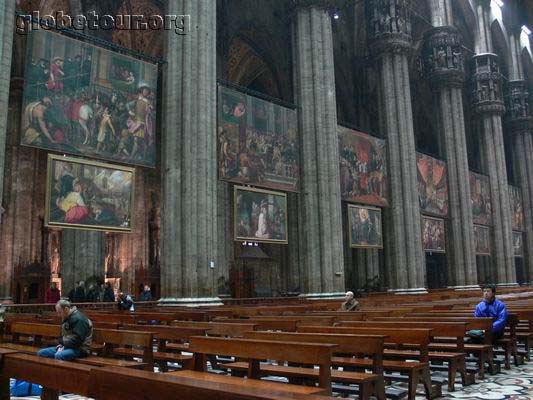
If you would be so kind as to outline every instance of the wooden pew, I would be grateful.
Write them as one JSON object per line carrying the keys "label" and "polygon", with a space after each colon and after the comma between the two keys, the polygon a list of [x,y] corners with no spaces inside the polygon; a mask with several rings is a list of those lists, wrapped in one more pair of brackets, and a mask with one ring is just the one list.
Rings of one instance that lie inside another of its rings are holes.
{"label": "wooden pew", "polygon": [[256,325],[256,330],[270,330],[291,332],[295,332],[297,328],[298,323],[298,319],[290,319],[274,318],[261,318],[257,319],[255,318],[239,319],[217,318],[214,319],[213,322],[229,323],[251,323]]}
{"label": "wooden pew", "polygon": [[91,371],[90,380],[90,396],[100,400],[144,400],[154,398],[162,399],[213,400],[280,400],[284,399],[307,400],[325,400],[334,398],[324,395],[319,395],[325,393],[324,389],[272,382],[244,379],[188,370],[161,374],[146,371],[136,370],[102,368]]}
{"label": "wooden pew", "polygon": [[[460,373],[462,384],[464,386],[475,383],[475,376],[467,374],[464,347],[464,339],[466,332],[466,322],[406,322],[396,320],[392,321],[340,321],[337,326],[356,327],[372,327],[393,329],[400,328],[428,328],[432,330],[431,335],[431,339],[438,337],[449,337],[455,339],[457,346],[457,352],[441,352],[429,351],[428,356],[430,361],[445,362],[448,364],[448,391],[454,391],[457,371]],[[384,355],[390,357],[405,357],[403,358],[417,357],[417,354],[412,351],[405,351],[393,349],[386,349]]]}
{"label": "wooden pew", "polygon": [[[302,326],[298,328],[298,332],[307,333],[324,333],[347,334],[370,335],[383,335],[387,336],[386,343],[391,343],[396,345],[411,344],[415,344],[419,346],[419,354],[420,362],[410,361],[384,360],[383,365],[385,371],[394,371],[407,374],[407,380],[409,384],[408,395],[408,400],[414,400],[416,395],[416,389],[419,383],[423,384],[425,391],[426,399],[432,399],[441,396],[441,386],[438,384],[432,385],[429,366],[428,347],[430,340],[431,329],[397,329],[391,330],[387,328],[363,328],[341,327]],[[368,361],[359,359],[349,360],[342,358],[332,357],[332,364],[336,366],[361,368],[370,366]],[[394,375],[385,377],[397,380],[404,380]]]}
{"label": "wooden pew", "polygon": [[[83,396],[89,396],[89,378],[92,367],[76,363],[40,357],[34,355],[17,353],[19,354],[8,354],[3,357],[1,369],[0,373],[3,380],[13,378],[24,380],[33,383],[43,385],[43,391],[40,399],[47,400],[58,399],[59,391],[77,394]],[[8,400],[9,396],[6,397],[4,392],[0,398],[2,400]]]}
{"label": "wooden pew", "polygon": [[[232,339],[212,337],[191,337],[189,349],[194,355],[193,360],[194,370],[203,372],[207,372],[207,355],[220,355],[248,359],[247,377],[253,379],[259,379],[261,375],[260,360],[266,359],[287,361],[287,362],[319,366],[318,379],[319,386],[331,393],[331,354],[336,345],[332,344],[326,344],[287,342],[241,339]],[[295,369],[295,373],[299,372],[297,367],[290,367]]]}
{"label": "wooden pew", "polygon": [[[301,333],[269,332],[254,331],[246,333],[245,338],[260,340],[273,340],[285,342],[314,343],[329,343],[337,345],[334,352],[352,356],[358,355],[369,356],[372,361],[372,373],[340,371],[332,370],[332,381],[359,385],[359,399],[367,399],[374,393],[379,400],[385,400],[385,390],[383,374],[383,347],[385,336],[375,335],[346,335]],[[282,366],[264,365],[260,367],[264,373],[283,376],[285,371],[292,368]],[[247,370],[248,362],[235,362],[222,364],[228,369]],[[316,379],[318,376],[316,370],[308,369],[302,369],[302,377]],[[293,376],[294,372],[289,370],[289,376]]]}

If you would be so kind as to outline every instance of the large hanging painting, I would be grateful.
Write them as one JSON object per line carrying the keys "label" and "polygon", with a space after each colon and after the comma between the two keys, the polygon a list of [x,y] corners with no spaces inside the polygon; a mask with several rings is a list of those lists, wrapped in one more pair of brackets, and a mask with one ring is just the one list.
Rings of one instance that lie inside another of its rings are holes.
{"label": "large hanging painting", "polygon": [[21,129],[21,144],[56,151],[144,166],[154,167],[156,160],[156,107],[158,70],[156,65],[138,60],[45,30],[32,30],[27,39],[26,69]]}
{"label": "large hanging painting", "polygon": [[239,241],[249,241],[288,244],[287,229],[287,201],[285,193],[276,192],[239,186],[234,186],[234,240]]}
{"label": "large hanging painting", "polygon": [[133,209],[135,170],[131,168],[89,161],[77,158],[49,155],[46,200],[45,222],[47,226],[112,231],[131,232],[133,225]]}
{"label": "large hanging painting", "polygon": [[383,248],[382,219],[381,209],[377,208],[348,204],[348,212],[350,239],[350,247],[359,248]]}
{"label": "large hanging painting", "polygon": [[417,153],[418,186],[419,200],[421,212],[442,217],[446,217],[448,212],[448,197],[447,174],[446,163],[442,161],[423,154]]}
{"label": "large hanging painting", "polygon": [[470,182],[471,196],[473,219],[475,224],[484,225],[491,225],[492,221],[492,214],[490,192],[490,183],[488,177],[470,171]]}
{"label": "large hanging painting", "polygon": [[444,220],[442,219],[435,218],[423,216],[422,219],[422,234],[423,248],[426,252],[445,253],[445,229]]}
{"label": "large hanging painting", "polygon": [[219,86],[218,93],[218,112],[219,156],[218,163],[219,177],[224,180],[280,190],[291,191],[298,191],[299,163],[299,153],[296,111],[291,109],[262,100],[223,86]]}
{"label": "large hanging painting", "polygon": [[522,232],[517,232],[513,231],[512,234],[513,241],[514,255],[516,257],[523,257],[524,253],[523,244],[523,236]]}
{"label": "large hanging painting", "polygon": [[340,169],[341,195],[343,200],[368,204],[379,206],[387,206],[387,182],[385,141],[375,138],[363,133],[338,125],[339,143]]}
{"label": "large hanging painting", "polygon": [[474,225],[474,235],[475,241],[476,255],[490,255],[490,232],[488,227],[478,225]]}
{"label": "large hanging painting", "polygon": [[524,213],[521,189],[517,187],[509,185],[509,193],[510,201],[512,209],[512,230],[523,231],[524,229]]}

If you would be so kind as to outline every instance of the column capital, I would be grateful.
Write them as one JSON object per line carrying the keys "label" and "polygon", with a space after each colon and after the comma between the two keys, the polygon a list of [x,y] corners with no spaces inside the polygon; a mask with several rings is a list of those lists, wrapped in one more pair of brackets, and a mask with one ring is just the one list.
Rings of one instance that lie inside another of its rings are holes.
{"label": "column capital", "polygon": [[503,100],[501,78],[498,56],[492,53],[481,53],[473,56],[472,61],[472,69],[473,73],[471,82],[473,105],[476,112],[479,113],[504,114],[505,108]]}
{"label": "column capital", "polygon": [[335,0],[291,0],[291,5],[290,3],[291,10],[296,11],[300,9],[304,9],[315,8],[321,9],[329,11],[330,10],[335,9]]}
{"label": "column capital", "polygon": [[422,65],[424,74],[430,79],[432,84],[439,86],[450,86],[461,87],[464,81],[464,60],[462,50],[462,38],[456,28],[452,26],[444,26],[431,29],[425,33],[422,55]]}
{"label": "column capital", "polygon": [[411,41],[411,12],[409,6],[410,0],[366,0],[367,30],[371,52],[375,55],[386,53],[410,52],[412,48]]}

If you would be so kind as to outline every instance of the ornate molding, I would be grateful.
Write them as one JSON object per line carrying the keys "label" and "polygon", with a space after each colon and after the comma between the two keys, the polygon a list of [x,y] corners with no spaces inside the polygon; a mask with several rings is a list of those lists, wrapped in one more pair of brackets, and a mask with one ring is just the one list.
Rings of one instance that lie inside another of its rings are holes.
{"label": "ornate molding", "polygon": [[457,29],[451,26],[444,26],[431,29],[424,34],[424,44],[422,52],[422,65],[423,73],[431,80],[433,84],[448,86],[462,86],[464,79],[464,60],[462,50],[462,39]]}
{"label": "ornate molding", "polygon": [[371,52],[377,55],[384,53],[402,53],[411,51],[411,12],[409,6],[410,0],[366,0],[367,30]]}
{"label": "ornate molding", "polygon": [[514,136],[515,135],[519,135],[525,133],[533,134],[533,117],[529,116],[525,117],[524,117],[513,119],[511,121],[511,130]]}
{"label": "ornate molding", "polygon": [[472,68],[473,74],[471,84],[473,105],[476,112],[481,113],[494,113],[501,114],[505,112],[505,108],[503,100],[501,78],[499,66],[498,55],[491,53],[476,54],[472,59]]}
{"label": "ornate molding", "polygon": [[508,89],[506,97],[506,106],[512,120],[525,118],[530,115],[529,104],[529,94],[526,82],[523,80],[508,81]]}

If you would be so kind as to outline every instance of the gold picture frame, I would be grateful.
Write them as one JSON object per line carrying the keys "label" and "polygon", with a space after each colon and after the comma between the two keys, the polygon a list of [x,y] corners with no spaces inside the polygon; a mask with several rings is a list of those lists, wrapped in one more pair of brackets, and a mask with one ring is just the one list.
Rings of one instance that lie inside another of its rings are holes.
{"label": "gold picture frame", "polygon": [[135,168],[71,157],[48,154],[47,167],[46,196],[45,213],[45,226],[52,227],[129,233],[133,230],[135,214],[134,210]]}
{"label": "gold picture frame", "polygon": [[383,249],[382,211],[381,208],[368,206],[364,205],[348,204],[349,239],[351,248],[374,248]]}
{"label": "gold picture frame", "polygon": [[242,186],[234,186],[234,205],[233,209],[234,241],[245,241],[271,243],[288,244],[288,234],[287,197],[286,193],[248,187]]}

